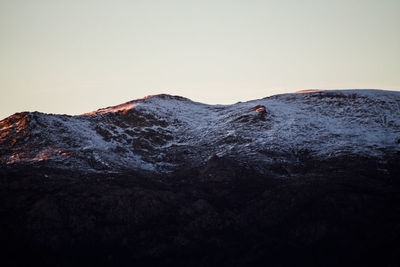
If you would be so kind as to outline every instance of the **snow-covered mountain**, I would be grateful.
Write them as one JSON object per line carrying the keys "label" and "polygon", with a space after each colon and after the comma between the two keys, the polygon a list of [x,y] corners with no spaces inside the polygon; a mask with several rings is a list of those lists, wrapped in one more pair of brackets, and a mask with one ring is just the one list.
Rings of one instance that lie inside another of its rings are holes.
{"label": "snow-covered mountain", "polygon": [[214,157],[230,158],[244,165],[260,166],[260,171],[275,163],[294,163],[311,158],[323,159],[345,155],[359,155],[378,158],[385,160],[388,154],[400,152],[400,92],[377,90],[330,90],[328,91],[306,91],[290,94],[277,95],[256,100],[228,105],[209,105],[195,102],[183,97],[163,94],[151,96],[77,116],[47,114],[36,112],[26,112],[14,114],[0,122],[0,163],[8,165],[45,163],[53,167],[97,171],[142,170],[155,172],[168,173],[186,167],[197,167]]}
{"label": "snow-covered mountain", "polygon": [[232,105],[207,105],[172,95],[156,95],[76,116],[24,112],[15,114],[0,122],[0,226],[2,266],[195,266],[332,266],[400,266],[400,205],[400,175],[400,92],[373,90],[309,91],[290,94],[284,94]]}

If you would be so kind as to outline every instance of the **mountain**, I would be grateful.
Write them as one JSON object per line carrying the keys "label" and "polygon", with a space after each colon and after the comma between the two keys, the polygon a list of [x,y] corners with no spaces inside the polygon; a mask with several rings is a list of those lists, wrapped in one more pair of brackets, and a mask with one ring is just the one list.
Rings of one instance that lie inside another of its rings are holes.
{"label": "mountain", "polygon": [[[388,154],[395,153],[400,150],[400,93],[396,92],[373,90],[346,90],[344,91],[320,91],[316,92],[278,95],[248,102],[229,105],[208,105],[194,102],[186,98],[162,94],[151,96],[77,116],[45,114],[36,112],[28,113],[18,113],[0,122],[0,163],[9,165],[41,162],[59,168],[93,171],[120,171],[129,169],[163,173],[174,172],[183,168],[200,166],[209,160],[211,156],[230,158],[243,165],[257,165],[261,172],[268,172],[271,165],[294,164],[299,163],[303,157],[321,160],[344,155],[359,155],[386,159]],[[293,170],[283,168],[281,172],[290,174]]]}
{"label": "mountain", "polygon": [[151,96],[76,116],[48,114],[33,112],[16,113],[0,122],[0,255],[4,266],[247,266],[400,266],[400,104],[400,92],[377,90],[308,90],[290,94],[283,94],[231,105],[209,105],[195,102],[183,97],[163,94]]}

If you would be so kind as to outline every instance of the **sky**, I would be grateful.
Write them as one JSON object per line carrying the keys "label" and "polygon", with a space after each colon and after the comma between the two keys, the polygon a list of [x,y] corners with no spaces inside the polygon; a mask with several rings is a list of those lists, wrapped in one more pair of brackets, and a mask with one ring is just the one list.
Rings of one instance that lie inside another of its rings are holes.
{"label": "sky", "polygon": [[337,89],[354,88],[400,90],[400,0],[234,0],[204,0],[200,1],[182,0],[92,0],[0,0],[0,119],[20,111],[39,111],[48,113],[79,114],[154,94],[165,93],[184,96],[196,101],[212,104],[227,104],[306,89]]}

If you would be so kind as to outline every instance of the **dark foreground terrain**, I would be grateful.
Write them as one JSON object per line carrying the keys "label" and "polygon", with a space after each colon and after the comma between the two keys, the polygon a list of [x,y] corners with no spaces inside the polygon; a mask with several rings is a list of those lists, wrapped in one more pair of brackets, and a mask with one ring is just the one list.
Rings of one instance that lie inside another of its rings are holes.
{"label": "dark foreground terrain", "polygon": [[0,169],[0,208],[1,266],[230,266],[400,266],[400,186],[399,157],[395,156],[384,164],[371,158],[337,158],[320,162],[305,162],[288,176],[260,174],[252,169],[225,158],[213,157],[201,167],[182,170],[171,175],[152,175],[144,173],[88,173],[47,168],[45,164],[6,166]]}

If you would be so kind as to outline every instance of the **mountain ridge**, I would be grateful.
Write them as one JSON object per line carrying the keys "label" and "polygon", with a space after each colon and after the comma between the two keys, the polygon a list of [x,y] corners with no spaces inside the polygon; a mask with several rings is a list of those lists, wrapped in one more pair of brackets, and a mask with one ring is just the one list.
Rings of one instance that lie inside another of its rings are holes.
{"label": "mountain ridge", "polygon": [[342,266],[371,267],[400,265],[400,206],[395,204],[400,202],[400,94],[391,92],[367,91],[331,91],[281,95],[232,105],[208,105],[167,96],[146,98],[103,109],[90,115],[71,116],[39,113],[18,113],[0,122],[0,251],[3,266],[196,266],[269,266],[273,267],[306,266]]}
{"label": "mountain ridge", "polygon": [[310,157],[326,158],[342,154],[356,154],[384,158],[386,154],[399,151],[400,127],[400,93],[391,91],[369,90],[332,90],[326,91],[276,95],[271,97],[228,105],[209,105],[192,101],[184,97],[161,94],[134,100],[118,105],[75,116],[38,113],[17,113],[0,122],[0,162],[7,164],[22,162],[48,161],[56,166],[65,167],[72,166],[79,169],[94,170],[142,169],[147,171],[166,172],[176,171],[183,165],[198,166],[205,163],[211,155],[233,158],[241,163],[257,162],[261,165],[269,165],[277,161],[292,163],[298,161],[299,154],[306,154]]}

